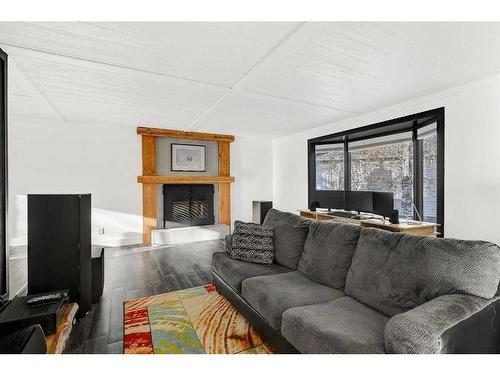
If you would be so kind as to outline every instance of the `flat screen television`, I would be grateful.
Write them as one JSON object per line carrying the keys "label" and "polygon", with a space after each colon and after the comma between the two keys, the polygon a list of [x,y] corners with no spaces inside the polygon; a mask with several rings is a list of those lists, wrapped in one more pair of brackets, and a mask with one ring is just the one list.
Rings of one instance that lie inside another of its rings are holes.
{"label": "flat screen television", "polygon": [[8,257],[7,224],[7,56],[0,48],[0,300],[6,300],[8,297]]}

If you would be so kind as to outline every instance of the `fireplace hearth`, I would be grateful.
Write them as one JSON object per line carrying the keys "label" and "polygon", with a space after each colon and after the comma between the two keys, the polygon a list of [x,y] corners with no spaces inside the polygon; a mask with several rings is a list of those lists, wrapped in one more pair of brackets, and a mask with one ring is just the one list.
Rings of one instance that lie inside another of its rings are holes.
{"label": "fireplace hearth", "polygon": [[214,184],[165,184],[163,186],[164,216],[164,227],[167,227],[167,222],[173,222],[189,226],[211,225],[215,223],[214,206]]}

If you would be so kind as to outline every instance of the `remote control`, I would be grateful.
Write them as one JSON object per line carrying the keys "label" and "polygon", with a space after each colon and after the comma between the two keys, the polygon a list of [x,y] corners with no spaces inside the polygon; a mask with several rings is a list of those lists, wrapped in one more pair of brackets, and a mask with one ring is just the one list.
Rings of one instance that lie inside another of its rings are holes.
{"label": "remote control", "polygon": [[63,294],[58,292],[59,293],[53,293],[40,296],[33,297],[28,299],[26,304],[30,307],[38,306],[48,304],[55,302],[59,300],[63,297]]}

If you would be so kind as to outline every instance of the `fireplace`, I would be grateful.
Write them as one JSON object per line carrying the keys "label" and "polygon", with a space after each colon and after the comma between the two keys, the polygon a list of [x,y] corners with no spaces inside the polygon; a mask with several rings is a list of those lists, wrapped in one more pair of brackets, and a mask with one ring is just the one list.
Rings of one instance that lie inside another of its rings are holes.
{"label": "fireplace", "polygon": [[214,210],[214,184],[165,184],[163,187],[163,206],[164,210],[163,217],[163,221],[164,227],[167,227],[167,222],[173,222],[191,226],[210,225],[215,223]]}

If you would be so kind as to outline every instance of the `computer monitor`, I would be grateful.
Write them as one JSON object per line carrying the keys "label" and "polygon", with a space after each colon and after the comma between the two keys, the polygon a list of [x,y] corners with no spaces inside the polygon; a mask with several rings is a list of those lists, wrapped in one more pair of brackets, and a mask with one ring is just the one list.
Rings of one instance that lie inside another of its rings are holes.
{"label": "computer monitor", "polygon": [[386,217],[390,217],[394,210],[394,200],[393,193],[389,192],[373,192],[373,213]]}
{"label": "computer monitor", "polygon": [[316,201],[319,202],[319,207],[323,208],[338,209],[344,209],[344,191],[338,190],[317,190],[311,195],[309,205],[311,205],[311,203]]}
{"label": "computer monitor", "polygon": [[367,212],[369,213],[373,212],[373,192],[369,191],[345,191],[345,210],[350,211]]}

